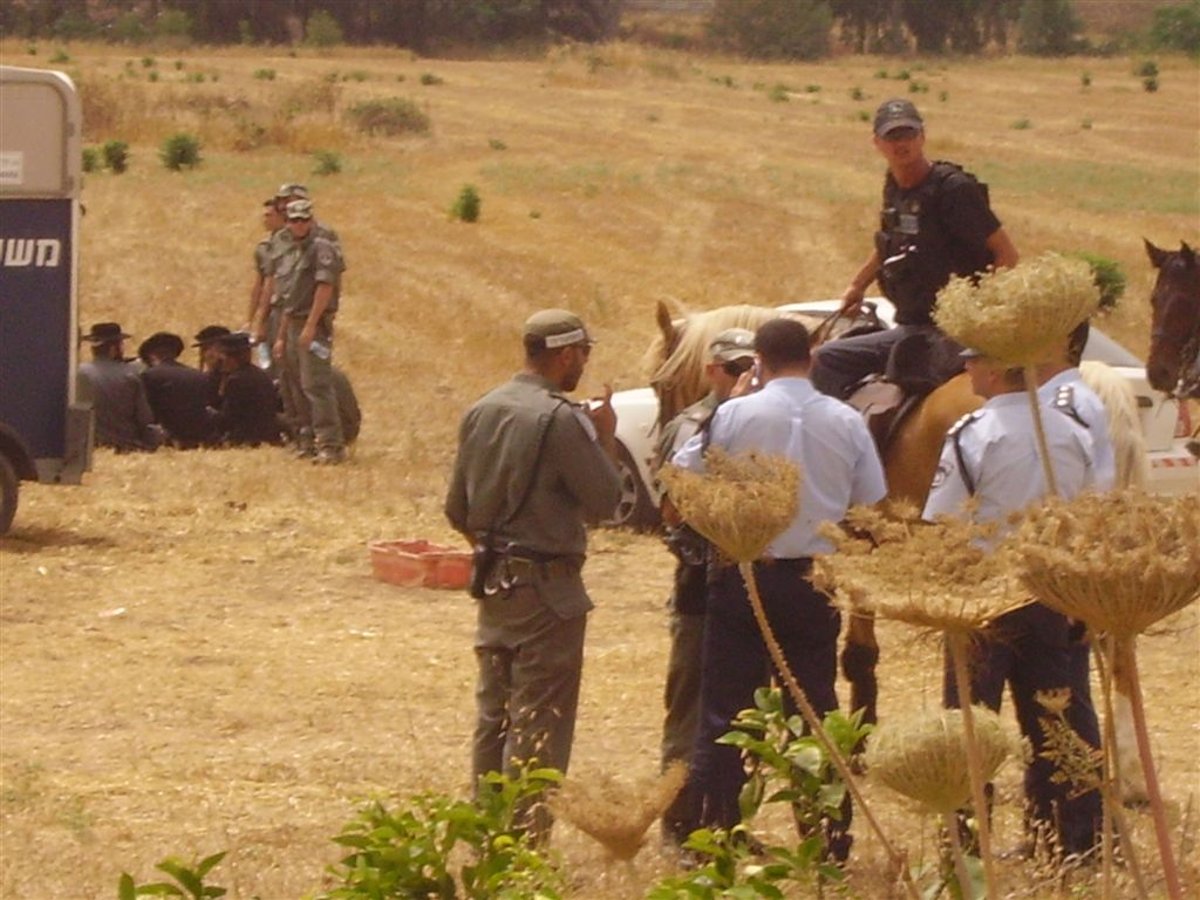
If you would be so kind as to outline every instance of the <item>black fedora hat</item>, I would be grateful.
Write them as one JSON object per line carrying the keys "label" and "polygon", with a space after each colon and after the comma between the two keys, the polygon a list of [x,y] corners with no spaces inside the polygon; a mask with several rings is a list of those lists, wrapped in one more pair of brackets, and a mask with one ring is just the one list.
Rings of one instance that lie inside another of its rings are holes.
{"label": "black fedora hat", "polygon": [[90,331],[83,339],[94,344],[103,344],[128,339],[131,335],[124,333],[120,325],[114,322],[102,322],[93,324]]}
{"label": "black fedora hat", "polygon": [[208,325],[198,331],[194,336],[194,340],[193,347],[201,347],[209,345],[221,337],[230,334],[230,329],[221,325]]}
{"label": "black fedora hat", "polygon": [[138,357],[147,362],[150,353],[161,352],[172,358],[178,357],[184,351],[184,343],[181,337],[175,334],[161,331],[153,334],[142,342],[138,348]]}

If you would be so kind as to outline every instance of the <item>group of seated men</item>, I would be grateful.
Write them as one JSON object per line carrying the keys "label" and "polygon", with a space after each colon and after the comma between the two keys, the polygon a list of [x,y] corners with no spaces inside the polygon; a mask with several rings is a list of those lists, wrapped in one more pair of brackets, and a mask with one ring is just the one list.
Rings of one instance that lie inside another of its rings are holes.
{"label": "group of seated men", "polygon": [[[216,324],[205,327],[194,336],[193,347],[199,350],[199,369],[180,362],[185,342],[176,334],[158,331],[140,343],[136,359],[126,359],[125,348],[130,336],[116,322],[95,323],[83,340],[90,344],[92,359],[79,367],[81,396],[93,405],[96,444],[121,451],[152,451],[165,444],[184,450],[202,447],[280,445],[291,439],[292,425],[284,414],[277,384],[270,373],[254,363],[252,336]],[[347,435],[357,436],[361,419],[354,393],[344,374],[339,371],[335,379],[338,385],[338,407]]]}

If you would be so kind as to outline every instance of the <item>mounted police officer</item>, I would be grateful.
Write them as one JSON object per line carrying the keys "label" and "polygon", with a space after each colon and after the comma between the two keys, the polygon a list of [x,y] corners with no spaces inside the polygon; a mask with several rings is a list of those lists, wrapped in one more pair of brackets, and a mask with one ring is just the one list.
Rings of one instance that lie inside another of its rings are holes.
{"label": "mounted police officer", "polygon": [[[475,650],[479,668],[472,768],[477,791],[481,776],[491,772],[513,773],[530,760],[566,772],[570,758],[580,688],[586,618],[592,606],[581,577],[586,548],[585,524],[612,517],[620,498],[620,480],[616,468],[615,416],[607,389],[604,400],[579,406],[565,396],[576,388],[589,358],[592,340],[581,319],[566,310],[550,309],[533,314],[524,324],[525,369],[480,399],[464,416],[459,430],[459,444],[445,506],[446,518],[476,547],[472,594],[479,600]],[[543,835],[550,822],[543,809],[529,823]]]}
{"label": "mounted police officer", "polygon": [[879,106],[874,121],[874,145],[888,163],[880,225],[873,251],[842,294],[842,314],[858,314],[867,288],[878,279],[881,289],[896,308],[896,328],[826,343],[814,353],[812,381],[820,391],[842,399],[865,376],[885,372],[893,347],[906,337],[921,345],[933,384],[945,380],[961,369],[954,347],[937,330],[931,317],[937,293],[953,275],[970,276],[992,267],[1012,267],[1018,260],[1018,252],[990,207],[986,186],[955,164],[926,158],[924,123],[915,106],[906,99],[892,99]]}
{"label": "mounted police officer", "polygon": [[[668,497],[663,496],[662,509],[667,525],[666,544],[676,558],[674,584],[669,602],[671,643],[664,695],[665,709],[661,747],[662,768],[675,761],[691,761],[700,712],[701,656],[707,588],[707,542],[680,520]],[[692,436],[706,429],[718,405],[731,396],[742,375],[752,368],[755,356],[753,331],[733,327],[718,334],[709,345],[710,359],[704,371],[712,389],[706,396],[681,412],[664,427],[656,455],[656,469],[673,456]],[[681,846],[688,836],[686,819],[691,785],[687,785],[662,817],[663,839]]]}
{"label": "mounted police officer", "polygon": [[[994,619],[975,646],[971,674],[971,699],[999,711],[1004,684],[1009,685],[1018,722],[1034,751],[1024,779],[1028,825],[1034,838],[1052,837],[1063,855],[1085,855],[1095,848],[1101,822],[1101,800],[1095,788],[1078,794],[1067,780],[1055,781],[1056,762],[1040,755],[1048,742],[1040,721],[1049,715],[1036,700],[1039,692],[1070,688],[1070,700],[1065,712],[1066,721],[1090,746],[1099,747],[1099,728],[1086,677],[1076,663],[1069,619],[1036,601]],[[948,434],[923,514],[924,518],[971,515],[974,521],[1004,523],[1008,516],[1042,500],[1047,490],[1037,444],[1035,425],[1026,393],[1023,373],[966,349],[963,353],[974,392],[986,400],[981,409],[964,417]],[[1059,493],[1068,499],[1094,485],[1093,446],[1087,430],[1069,417],[1046,411],[1042,416],[1047,448]],[[958,707],[953,669],[947,662],[944,677],[944,705]]]}

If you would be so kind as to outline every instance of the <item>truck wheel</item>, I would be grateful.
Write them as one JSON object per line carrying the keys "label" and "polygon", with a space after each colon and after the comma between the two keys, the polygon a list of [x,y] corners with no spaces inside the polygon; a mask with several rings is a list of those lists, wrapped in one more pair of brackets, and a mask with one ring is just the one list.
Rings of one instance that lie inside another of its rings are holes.
{"label": "truck wheel", "polygon": [[648,489],[643,484],[637,467],[625,446],[617,442],[618,458],[617,470],[620,476],[621,494],[615,515],[607,524],[630,527],[639,530],[652,530],[658,527],[660,520],[659,511],[651,499]]}
{"label": "truck wheel", "polygon": [[6,455],[0,452],[0,534],[7,533],[13,521],[16,512],[18,500],[18,488],[19,482],[14,468]]}

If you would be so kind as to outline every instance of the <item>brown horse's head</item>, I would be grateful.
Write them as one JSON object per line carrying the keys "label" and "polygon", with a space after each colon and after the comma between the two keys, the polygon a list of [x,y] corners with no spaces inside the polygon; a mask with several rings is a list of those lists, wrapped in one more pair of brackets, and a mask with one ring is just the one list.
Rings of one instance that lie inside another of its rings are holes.
{"label": "brown horse's head", "polygon": [[1185,396],[1200,390],[1200,377],[1194,372],[1200,350],[1200,271],[1194,250],[1183,242],[1179,251],[1169,251],[1158,248],[1147,240],[1145,244],[1148,255],[1158,274],[1151,298],[1152,310],[1151,344],[1147,364],[1147,378],[1154,388],[1169,394],[1177,392]]}

